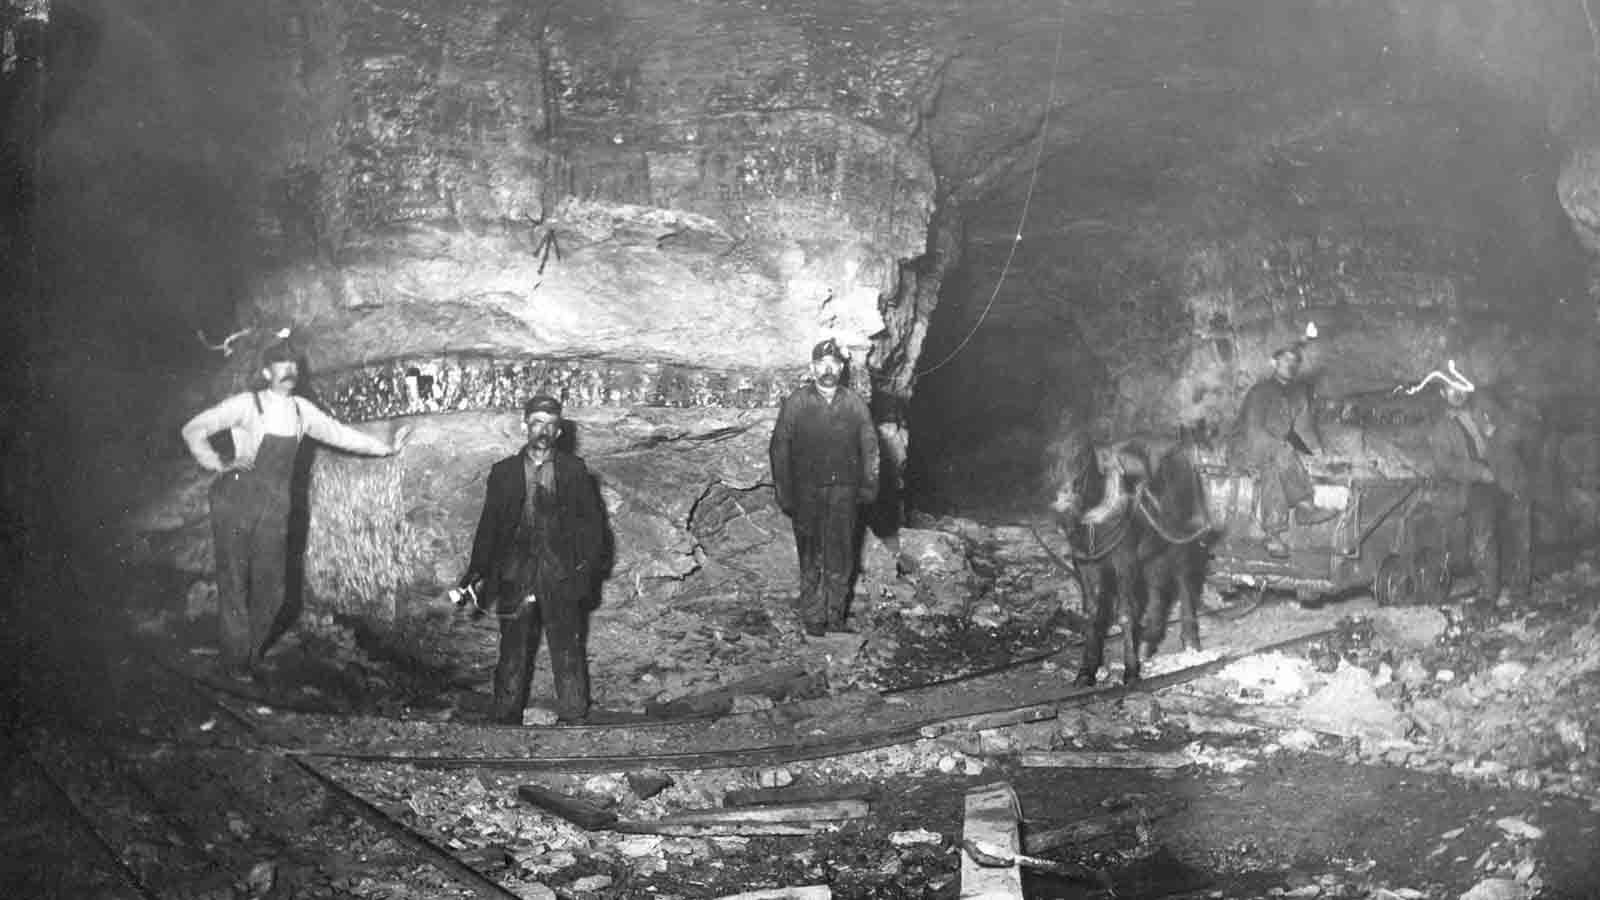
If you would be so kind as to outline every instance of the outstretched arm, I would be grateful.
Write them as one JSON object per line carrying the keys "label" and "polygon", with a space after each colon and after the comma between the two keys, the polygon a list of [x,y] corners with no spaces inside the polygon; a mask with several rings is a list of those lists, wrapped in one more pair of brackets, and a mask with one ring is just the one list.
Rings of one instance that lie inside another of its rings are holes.
{"label": "outstretched arm", "polygon": [[301,398],[295,398],[304,420],[306,433],[318,441],[350,452],[373,456],[388,456],[399,452],[410,438],[411,427],[403,425],[396,429],[392,440],[384,440],[368,433],[337,421],[312,403]]}

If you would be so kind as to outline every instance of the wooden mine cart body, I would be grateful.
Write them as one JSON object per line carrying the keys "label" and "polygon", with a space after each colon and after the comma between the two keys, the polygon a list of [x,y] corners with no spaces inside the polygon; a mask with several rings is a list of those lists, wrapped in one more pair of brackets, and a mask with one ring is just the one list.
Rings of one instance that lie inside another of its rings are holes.
{"label": "wooden mine cart body", "polygon": [[1469,489],[1465,483],[1425,478],[1329,478],[1312,475],[1317,505],[1341,511],[1336,519],[1315,525],[1291,527],[1283,537],[1290,551],[1286,559],[1267,555],[1256,515],[1257,487],[1255,474],[1223,466],[1207,465],[1202,468],[1210,515],[1221,535],[1213,547],[1207,581],[1225,592],[1244,588],[1292,590],[1305,599],[1357,590],[1371,590],[1380,604],[1441,603],[1448,594],[1452,577],[1468,567],[1470,558]]}
{"label": "wooden mine cart body", "polygon": [[1340,511],[1332,521],[1308,526],[1292,525],[1283,537],[1291,552],[1286,559],[1267,555],[1255,510],[1259,487],[1256,473],[1229,462],[1222,448],[1201,455],[1201,471],[1212,521],[1219,528],[1207,581],[1225,592],[1244,587],[1292,590],[1304,598],[1369,589],[1381,604],[1441,603],[1448,595],[1453,576],[1471,572],[1469,502],[1488,502],[1467,483],[1437,477],[1427,443],[1429,424],[1439,413],[1437,398],[1384,395],[1352,397],[1325,403],[1318,416],[1326,453],[1303,457],[1311,477],[1317,506]]}

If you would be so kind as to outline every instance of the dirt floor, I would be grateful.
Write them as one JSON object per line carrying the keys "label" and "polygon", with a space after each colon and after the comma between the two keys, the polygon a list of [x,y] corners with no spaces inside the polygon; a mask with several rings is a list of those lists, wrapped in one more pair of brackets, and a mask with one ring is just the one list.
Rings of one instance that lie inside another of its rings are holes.
{"label": "dirt floor", "polygon": [[[440,769],[370,760],[288,755],[261,746],[235,708],[268,720],[296,709],[376,720],[471,723],[483,676],[454,681],[410,668],[358,634],[291,636],[267,683],[220,696],[160,662],[189,659],[203,672],[214,622],[169,615],[184,602],[160,576],[120,574],[121,615],[69,605],[13,609],[4,623],[6,808],[0,819],[0,897],[419,897],[712,898],[765,888],[829,885],[835,898],[958,897],[964,791],[1005,779],[1020,796],[1023,840],[1114,813],[1132,814],[1107,833],[1040,852],[1096,871],[1123,897],[1574,898],[1600,897],[1600,729],[1594,720],[1600,686],[1599,577],[1593,560],[1581,559],[1541,580],[1535,597],[1506,609],[1377,610],[1359,600],[1324,614],[1342,622],[1333,635],[1284,652],[1249,658],[1170,688],[1082,705],[1045,720],[977,731],[957,729],[836,757],[711,768],[557,774],[468,765]],[[877,615],[868,630],[886,633],[894,651],[854,657],[873,670],[855,681],[893,692],[1027,658],[1031,682],[1069,679],[1078,650],[1070,616],[973,624]],[[582,829],[522,802],[517,786],[537,782],[642,822],[685,810],[718,808],[731,791],[784,785],[875,788],[869,815],[805,836],[665,836]],[[1025,766],[1027,752],[1180,754],[1181,764],[1135,769]],[[1108,897],[1103,883],[1029,876],[1030,897]],[[1299,614],[1286,603],[1242,615],[1230,629],[1267,635]],[[985,557],[973,565],[990,575],[979,590],[1027,593],[1012,568]],[[1216,656],[1163,653],[1152,673],[1175,672]],[[667,786],[657,794],[640,786],[657,774]]]}

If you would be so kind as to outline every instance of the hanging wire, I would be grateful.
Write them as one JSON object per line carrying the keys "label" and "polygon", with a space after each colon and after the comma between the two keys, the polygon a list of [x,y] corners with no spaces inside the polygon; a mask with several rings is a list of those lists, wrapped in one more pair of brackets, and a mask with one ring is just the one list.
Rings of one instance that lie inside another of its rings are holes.
{"label": "hanging wire", "polygon": [[943,367],[962,352],[987,319],[1010,270],[1022,238],[1036,186],[1049,133],[1051,115],[1055,102],[1060,64],[1063,49],[1066,19],[1065,11],[1069,0],[1063,0],[1061,7],[1062,14],[1059,20],[1047,96],[1040,124],[1040,130],[1031,172],[1013,239],[1006,258],[989,297],[978,319],[950,353],[934,365],[912,372],[917,376],[929,374]]}

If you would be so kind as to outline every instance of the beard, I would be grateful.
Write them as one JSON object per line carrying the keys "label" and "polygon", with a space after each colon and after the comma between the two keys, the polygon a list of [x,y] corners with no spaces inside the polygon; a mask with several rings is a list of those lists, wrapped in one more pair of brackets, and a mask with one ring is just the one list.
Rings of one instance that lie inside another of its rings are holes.
{"label": "beard", "polygon": [[833,387],[837,385],[839,381],[839,377],[831,373],[825,373],[818,376],[816,380],[821,385],[825,387]]}

